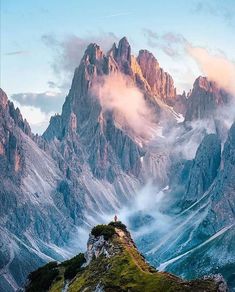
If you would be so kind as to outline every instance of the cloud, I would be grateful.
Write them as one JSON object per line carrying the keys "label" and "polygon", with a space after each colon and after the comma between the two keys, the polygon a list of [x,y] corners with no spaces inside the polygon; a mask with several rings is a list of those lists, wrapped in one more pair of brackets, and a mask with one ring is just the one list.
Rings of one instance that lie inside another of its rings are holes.
{"label": "cloud", "polygon": [[34,133],[42,134],[46,127],[48,126],[49,122],[51,116],[55,114],[56,113],[52,111],[50,112],[43,112],[40,108],[33,106],[27,105],[23,105],[18,102],[14,100],[13,101],[15,106],[19,108],[21,113],[23,117],[24,118],[28,121],[33,132]]}
{"label": "cloud", "polygon": [[4,54],[8,56],[18,55],[22,55],[29,54],[29,51],[25,51],[21,50],[23,51],[18,51],[8,52]]}
{"label": "cloud", "polygon": [[182,49],[186,42],[187,42],[185,38],[180,34],[177,34],[172,32],[168,32],[160,35],[153,31],[149,29],[145,28],[144,30],[143,28],[144,36],[145,36],[147,40],[147,44],[152,48],[159,48],[167,55],[171,57],[177,57],[181,55],[182,53]]}
{"label": "cloud", "polygon": [[214,1],[208,0],[204,0],[202,1],[198,1],[195,5],[192,10],[192,12],[196,14],[201,13],[208,14],[213,16],[222,18],[227,24],[231,25],[233,20],[234,20],[234,12],[235,12],[231,5],[227,5],[226,2],[227,1],[213,0]]}
{"label": "cloud", "polygon": [[[129,230],[131,230],[132,234],[136,240],[144,235],[149,234],[152,232],[157,231],[160,233],[164,233],[170,228],[172,224],[172,219],[170,215],[164,214],[163,209],[165,209],[169,202],[169,201],[164,190],[160,190],[158,186],[149,181],[143,187],[138,190],[133,194],[133,198],[130,205],[122,206],[117,212],[118,216],[118,220],[120,220],[127,225]],[[113,214],[107,214],[102,214],[102,222],[108,222],[113,220]]]}
{"label": "cloud", "polygon": [[187,51],[192,58],[196,61],[202,73],[206,75],[208,79],[217,83],[219,87],[223,88],[230,93],[235,96],[235,63],[229,60],[225,56],[219,55],[214,55],[210,53],[207,49],[199,47],[195,47],[190,45],[187,46]]}
{"label": "cloud", "polygon": [[[147,40],[148,45],[154,48],[159,48],[167,55],[173,58],[178,56],[178,60],[183,58],[186,64],[188,61],[186,58],[190,57],[195,61],[202,74],[208,77],[209,80],[214,81],[222,88],[227,91],[233,95],[235,95],[235,63],[227,58],[222,54],[213,54],[207,49],[202,47],[194,46],[183,36],[180,34],[170,32],[160,35],[148,29],[144,29],[144,33]],[[191,72],[192,76],[192,70],[188,67],[187,72]]]}
{"label": "cloud", "polygon": [[114,74],[106,76],[101,80],[99,80],[94,84],[92,88],[92,92],[95,96],[99,98],[103,111],[113,111],[114,113],[116,122],[121,125],[122,128],[129,127],[136,135],[144,138],[148,138],[151,134],[151,129],[153,125],[152,117],[152,113],[145,101],[143,95],[137,87],[132,83],[124,75],[115,73]]}
{"label": "cloud", "polygon": [[100,45],[104,51],[106,51],[111,48],[112,44],[118,40],[115,34],[110,32],[108,33],[102,33],[95,35],[90,35],[86,37],[80,37],[76,35],[70,35],[65,37],[64,39],[60,40],[52,34],[47,34],[42,36],[42,40],[46,46],[50,47],[56,53],[52,62],[52,67],[55,73],[61,75],[65,74],[70,76],[74,71],[76,67],[78,67],[85,50],[90,43],[96,43]]}
{"label": "cloud", "polygon": [[20,105],[25,106],[30,106],[35,107],[46,113],[53,112],[60,112],[61,110],[61,106],[64,100],[65,95],[63,93],[55,91],[45,91],[47,92],[37,93],[32,93],[30,92],[13,94],[10,99],[12,99],[20,104]]}
{"label": "cloud", "polygon": [[126,16],[132,14],[132,12],[119,12],[121,13],[116,13],[105,16],[104,18],[111,18],[115,17]]}

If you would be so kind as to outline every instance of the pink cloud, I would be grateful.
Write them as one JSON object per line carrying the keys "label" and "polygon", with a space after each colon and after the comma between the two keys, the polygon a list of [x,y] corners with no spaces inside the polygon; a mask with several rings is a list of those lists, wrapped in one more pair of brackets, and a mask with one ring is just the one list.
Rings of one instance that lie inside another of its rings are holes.
{"label": "pink cloud", "polygon": [[235,63],[229,60],[224,56],[211,54],[206,48],[196,47],[189,45],[186,48],[189,54],[197,63],[202,73],[206,75],[210,80],[216,82],[218,86],[224,89],[230,93],[230,94],[235,95]]}
{"label": "pink cloud", "polygon": [[126,128],[127,127],[133,131],[135,135],[139,136],[143,138],[149,138],[153,124],[152,117],[152,113],[150,109],[147,105],[143,95],[139,89],[135,86],[131,80],[119,73],[114,73],[103,78],[102,82],[98,82],[93,86],[92,90],[93,94],[99,98],[103,111],[113,111],[114,113],[116,123],[122,128]]}

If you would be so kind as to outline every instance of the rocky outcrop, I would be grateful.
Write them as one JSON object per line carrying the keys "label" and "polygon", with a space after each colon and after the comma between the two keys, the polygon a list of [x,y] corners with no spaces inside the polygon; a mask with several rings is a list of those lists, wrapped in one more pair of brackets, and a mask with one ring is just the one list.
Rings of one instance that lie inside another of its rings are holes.
{"label": "rocky outcrop", "polygon": [[186,112],[188,105],[188,99],[186,95],[185,91],[181,94],[176,95],[175,101],[173,105],[174,109],[176,112],[181,114],[185,117]]}
{"label": "rocky outcrop", "polygon": [[188,103],[186,112],[185,117],[185,121],[190,121],[198,119],[203,119],[211,117],[217,108],[225,104],[229,101],[229,94],[218,86],[215,82],[209,80],[205,77],[200,76],[195,80],[192,91],[188,96]]}
{"label": "rocky outcrop", "polygon": [[[169,273],[160,273],[148,264],[143,256],[140,254],[133,241],[130,234],[121,222],[112,222],[108,225],[99,225],[95,227],[107,234],[108,230],[112,229],[112,235],[105,239],[103,235],[96,234],[98,236],[90,235],[87,246],[87,250],[85,254],[80,254],[75,257],[60,264],[52,262],[37,270],[30,274],[29,279],[30,280],[26,288],[27,292],[35,291],[35,288],[40,290],[42,286],[48,287],[48,291],[59,291],[62,287],[66,287],[66,291],[108,291],[112,292],[119,291],[129,291],[131,286],[136,291],[147,291],[151,292],[158,291],[172,291],[172,289],[177,291],[218,292],[228,292],[226,283],[221,275],[213,275],[207,278],[190,281],[185,281]],[[51,274],[51,278],[46,276]],[[39,281],[39,279],[44,279],[44,281]]]}
{"label": "rocky outcrop", "polygon": [[176,90],[174,87],[174,83],[172,77],[161,68],[160,67],[158,62],[154,56],[153,55],[153,54],[146,50],[141,50],[138,55],[137,60],[141,69],[144,78],[145,78],[149,85],[153,93],[158,96],[163,100],[169,103],[173,104],[176,96]]}
{"label": "rocky outcrop", "polygon": [[6,94],[0,87],[0,106],[3,110],[6,109],[6,108],[8,104],[8,99]]}
{"label": "rocky outcrop", "polygon": [[27,122],[23,120],[18,108],[15,110],[13,103],[9,101],[6,95],[3,90],[0,90],[0,156],[1,166],[0,173],[2,177],[7,176],[15,177],[17,182],[20,177],[20,173],[24,172],[23,171],[24,165],[24,154],[22,148],[22,141],[19,136],[18,127],[27,134],[31,135],[30,127]]}

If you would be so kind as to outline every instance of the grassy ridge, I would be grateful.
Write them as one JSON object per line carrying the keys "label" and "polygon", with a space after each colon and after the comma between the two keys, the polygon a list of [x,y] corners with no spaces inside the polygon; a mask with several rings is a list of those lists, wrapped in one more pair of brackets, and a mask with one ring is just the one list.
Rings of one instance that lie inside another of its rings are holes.
{"label": "grassy ridge", "polygon": [[[204,292],[218,291],[216,285],[212,280],[198,280],[187,282],[177,277],[167,273],[159,272],[148,264],[143,257],[138,251],[125,225],[120,222],[112,222],[108,225],[99,225],[93,228],[91,233],[96,237],[103,235],[107,242],[110,249],[110,256],[101,255],[91,261],[89,265],[84,268],[82,266],[85,261],[84,255],[80,254],[70,260],[66,261],[61,264],[51,263],[35,271],[31,277],[32,281],[26,290],[28,292],[41,292],[45,291],[56,292],[60,292],[64,286],[66,281],[69,282],[68,292],[94,291],[97,285],[103,287],[104,291],[113,292],[125,291],[134,292],[173,292],[177,291]],[[48,282],[43,284],[44,280]]]}

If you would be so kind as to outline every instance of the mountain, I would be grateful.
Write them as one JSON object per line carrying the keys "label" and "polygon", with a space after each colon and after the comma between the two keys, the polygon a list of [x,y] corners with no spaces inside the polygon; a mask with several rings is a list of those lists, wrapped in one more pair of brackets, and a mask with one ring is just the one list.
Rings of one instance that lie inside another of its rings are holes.
{"label": "mountain", "polygon": [[[98,222],[102,223],[109,217],[116,213],[127,213],[126,220],[140,249],[156,267],[165,267],[176,274],[188,279],[209,274],[216,266],[233,287],[232,281],[234,261],[233,252],[234,189],[233,170],[233,129],[228,134],[227,127],[208,129],[201,117],[208,116],[214,124],[213,112],[217,109],[222,110],[227,101],[227,93],[206,78],[199,77],[191,93],[180,95],[176,93],[172,77],[161,68],[156,58],[146,50],[141,50],[136,58],[132,53],[127,38],[123,38],[106,53],[96,44],[92,43],[87,48],[79,65],[75,70],[70,90],[65,100],[61,113],[52,117],[48,127],[42,136],[34,135],[20,113],[8,99],[4,92],[0,91],[0,160],[1,164],[0,173],[0,241],[1,246],[0,269],[0,291],[14,291],[23,286],[29,272],[52,260],[61,261],[73,255],[84,248],[84,238],[91,226]],[[189,270],[183,269],[190,255],[192,255],[198,268]],[[208,253],[208,261],[202,262],[200,251]],[[217,252],[223,253],[223,258],[216,257]],[[150,180],[156,188],[149,187]],[[179,264],[185,258],[184,265]],[[168,264],[171,259],[175,264]],[[185,124],[183,114],[187,117]],[[206,109],[207,114],[201,114]]]}
{"label": "mountain", "polygon": [[185,115],[185,121],[191,121],[195,119],[204,119],[214,114],[217,108],[228,103],[228,102],[231,97],[225,90],[221,88],[213,81],[208,80],[208,78],[200,76],[195,80],[192,91],[189,93],[187,109]]}
{"label": "mountain", "polygon": [[[190,163],[185,163],[181,171],[178,182],[171,184],[166,192],[166,196],[172,197],[177,196],[176,187],[180,190],[181,197],[175,201],[180,205],[181,210],[176,212],[171,218],[172,222],[166,229],[165,232],[154,231],[147,233],[142,237],[138,238],[137,243],[141,250],[152,264],[157,266],[161,270],[165,270],[181,276],[187,278],[201,277],[203,275],[213,273],[222,273],[226,278],[230,287],[234,287],[234,262],[235,264],[234,235],[235,228],[234,221],[234,204],[235,200],[234,177],[235,173],[234,162],[234,149],[235,122],[229,130],[228,136],[223,149],[222,155],[220,155],[220,139],[214,134],[210,134],[206,135],[198,148],[195,159]],[[186,265],[189,266],[189,269],[181,268]],[[171,210],[165,211],[169,213],[173,208],[171,204]],[[147,237],[147,243],[144,241]]]}
{"label": "mountain", "polygon": [[0,252],[1,256],[0,265],[1,269],[0,278],[0,291],[12,291],[23,285],[29,271],[54,258],[63,259],[63,254],[68,255],[69,253],[55,247],[62,246],[64,241],[68,238],[70,230],[76,231],[74,224],[68,215],[68,210],[64,204],[62,195],[57,189],[58,184],[62,181],[62,174],[59,170],[56,162],[42,149],[38,145],[33,139],[40,140],[39,138],[32,135],[28,123],[22,119],[19,109],[15,109],[13,104],[8,100],[5,93],[1,90],[0,95],[0,160],[1,164],[0,173],[0,213],[1,217],[0,226],[0,242],[1,248]]}
{"label": "mountain", "polygon": [[153,291],[213,291],[227,291],[227,286],[223,279],[220,275],[215,275],[210,278],[201,279],[192,281],[185,281],[168,273],[159,272],[149,265],[144,258],[139,252],[134,243],[129,232],[127,231],[126,226],[120,222],[112,222],[108,225],[97,225],[92,230],[87,245],[87,250],[85,254],[80,254],[75,257],[60,264],[53,262],[33,272],[29,276],[29,283],[25,290],[29,292],[38,291],[60,291],[63,289],[67,291],[144,291],[148,292]]}
{"label": "mountain", "polygon": [[[150,88],[142,76],[139,66],[135,58],[129,56],[130,46],[124,37],[116,49],[105,55],[97,44],[89,45],[79,66],[75,71],[70,91],[63,106],[62,114],[51,118],[50,125],[42,137],[34,136],[27,122],[23,120],[19,110],[8,100],[6,94],[1,90],[1,109],[0,113],[1,131],[1,151],[0,156],[2,168],[0,181],[1,185],[1,262],[0,289],[6,291],[12,291],[22,286],[28,273],[33,269],[51,259],[60,260],[67,257],[74,252],[74,248],[68,247],[79,228],[90,224],[91,218],[102,218],[103,214],[111,213],[131,201],[136,191],[144,182],[149,174],[148,166],[151,162],[151,171],[154,171],[162,182],[166,179],[166,175],[160,172],[160,167],[167,159],[166,154],[154,161],[141,144],[143,139],[129,134],[129,129],[118,126],[112,112],[102,112],[99,100],[91,94],[90,89],[96,78],[115,72],[128,75],[128,82],[133,83],[137,82],[146,88],[144,92],[149,103],[153,105],[155,112],[160,110],[156,97],[150,95]],[[147,159],[142,160],[145,154]]]}

